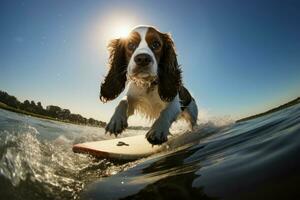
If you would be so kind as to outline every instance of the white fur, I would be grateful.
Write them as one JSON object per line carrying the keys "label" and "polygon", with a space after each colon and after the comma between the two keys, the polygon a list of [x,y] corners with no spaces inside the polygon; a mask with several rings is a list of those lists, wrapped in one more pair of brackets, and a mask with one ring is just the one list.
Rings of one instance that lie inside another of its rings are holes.
{"label": "white fur", "polygon": [[156,86],[151,87],[141,86],[137,85],[134,81],[129,83],[129,88],[127,94],[127,98],[129,103],[129,107],[136,111],[140,112],[142,114],[146,117],[150,119],[154,119],[158,118],[161,111],[165,108],[168,103],[161,100],[158,94],[158,87]]}
{"label": "white fur", "polygon": [[[152,58],[153,62],[149,69],[149,73],[147,76],[157,77],[157,73],[158,65],[155,57],[148,45],[145,39],[148,28],[147,26],[140,26],[132,30],[139,33],[141,37],[141,40],[138,46],[134,52],[128,64],[127,76],[129,77],[129,81],[127,95],[119,104],[116,108],[112,117],[106,128],[106,131],[118,135],[127,127],[127,118],[136,111],[141,113],[149,119],[155,120],[152,126],[146,135],[148,141],[154,144],[160,144],[166,141],[169,133],[169,129],[172,124],[179,116],[182,117],[191,123],[191,127],[196,124],[198,112],[197,105],[193,99],[182,113],[179,96],[178,93],[175,98],[170,102],[162,101],[158,93],[158,84],[145,83],[139,83],[132,78],[132,72],[136,65],[134,59],[135,56],[141,53],[148,53]],[[139,80],[140,77],[135,77]]]}
{"label": "white fur", "polygon": [[158,87],[157,85],[150,87],[141,87],[137,85],[133,82],[130,82],[127,94],[128,106],[130,111],[129,114],[133,114],[135,110],[143,114],[150,119],[156,119],[153,124],[151,128],[146,135],[147,139],[152,141],[156,140],[157,141],[161,141],[161,143],[167,141],[167,137],[169,133],[169,129],[171,125],[177,118],[181,111],[179,96],[178,95],[170,102],[166,102],[161,100],[158,93]]}
{"label": "white fur", "polygon": [[169,133],[169,129],[171,125],[177,118],[181,111],[179,99],[178,94],[160,113],[159,117],[156,120],[146,135],[146,138],[151,141],[161,141],[158,143],[162,143],[167,141],[167,137]]}
{"label": "white fur", "polygon": [[128,103],[127,99],[122,99],[116,108],[114,113],[110,121],[106,127],[106,132],[112,133],[116,135],[116,136],[121,133],[124,129],[128,127],[127,118],[128,120]]}
{"label": "white fur", "polygon": [[189,122],[190,124],[190,129],[192,130],[195,125],[196,125],[198,116],[198,109],[196,103],[194,99],[192,99],[192,100],[185,108],[180,115],[180,118],[182,118]]}
{"label": "white fur", "polygon": [[135,50],[130,59],[128,66],[128,74],[130,78],[133,74],[134,73],[132,73],[135,67],[137,67],[136,62],[135,64],[134,58],[136,55],[144,53],[150,55],[152,58],[153,62],[151,66],[149,66],[149,73],[145,74],[139,74],[138,77],[139,75],[142,79],[143,76],[157,76],[157,71],[158,65],[155,56],[152,51],[149,47],[146,40],[146,36],[148,29],[148,27],[146,26],[139,26],[135,28],[134,28],[132,32],[136,32],[140,34],[141,40],[138,46]]}
{"label": "white fur", "polygon": [[127,118],[131,115],[136,111],[143,114],[149,119],[156,119],[153,124],[150,130],[147,134],[146,137],[152,140],[159,140],[166,141],[169,133],[169,129],[171,125],[177,118],[181,111],[179,96],[178,95],[170,102],[166,102],[161,100],[158,94],[158,89],[157,85],[150,87],[143,87],[139,86],[134,82],[130,82],[128,90],[127,95],[119,104],[116,108],[114,113],[111,119],[106,128],[106,131],[117,135],[121,133],[121,131],[127,127]]}

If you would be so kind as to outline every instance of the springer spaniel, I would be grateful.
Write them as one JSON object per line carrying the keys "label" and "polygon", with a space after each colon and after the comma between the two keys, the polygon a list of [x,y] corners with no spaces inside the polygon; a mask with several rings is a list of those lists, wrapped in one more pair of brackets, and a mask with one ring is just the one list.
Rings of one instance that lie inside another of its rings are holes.
{"label": "springer spaniel", "polygon": [[167,141],[170,126],[177,118],[181,117],[190,122],[191,128],[196,124],[198,112],[197,106],[195,101],[191,96],[187,89],[183,86],[181,76],[181,70],[178,64],[173,42],[169,34],[159,32],[158,30],[150,26],[138,26],[131,31],[130,35],[126,38],[121,38],[112,40],[108,47],[110,53],[109,60],[109,71],[101,85],[100,100],[104,102],[115,99],[124,89],[127,82],[128,84],[128,91],[126,96],[120,102],[106,127],[106,131],[116,136],[122,132],[128,125],[127,120],[129,116],[134,114],[135,111],[139,111],[147,117],[155,120],[152,126],[146,135],[147,140],[154,145],[162,144]]}

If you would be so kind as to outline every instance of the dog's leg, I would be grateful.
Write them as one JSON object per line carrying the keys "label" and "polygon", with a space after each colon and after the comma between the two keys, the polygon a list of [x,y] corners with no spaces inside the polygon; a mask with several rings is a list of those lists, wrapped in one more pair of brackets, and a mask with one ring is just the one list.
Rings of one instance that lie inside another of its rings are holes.
{"label": "dog's leg", "polygon": [[129,109],[129,106],[127,98],[125,96],[125,99],[121,100],[117,107],[116,108],[114,113],[112,117],[106,127],[105,130],[111,134],[114,134],[116,137],[119,133],[120,135],[122,131],[128,127],[127,118],[128,120],[129,115],[133,114],[132,113]]}
{"label": "dog's leg", "polygon": [[169,133],[169,129],[171,125],[177,118],[181,111],[179,99],[178,94],[167,106],[164,110],[162,110],[159,117],[155,121],[151,128],[146,135],[147,140],[152,144],[154,145],[161,144],[167,141],[167,137]]}
{"label": "dog's leg", "polygon": [[196,125],[198,116],[198,109],[196,103],[194,99],[192,99],[192,100],[185,108],[183,112],[184,116],[185,119],[190,122],[190,125],[191,131],[195,125]]}

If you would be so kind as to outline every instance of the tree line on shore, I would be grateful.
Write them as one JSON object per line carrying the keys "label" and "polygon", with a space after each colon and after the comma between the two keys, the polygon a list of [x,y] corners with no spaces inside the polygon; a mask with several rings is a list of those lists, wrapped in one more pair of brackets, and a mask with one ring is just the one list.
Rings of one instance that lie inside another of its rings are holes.
{"label": "tree line on shore", "polygon": [[35,103],[34,101],[25,100],[24,102],[20,102],[15,96],[10,95],[6,92],[0,90],[0,102],[1,102],[7,105],[16,109],[26,111],[30,113],[32,113],[57,119],[63,121],[86,125],[99,126],[103,127],[107,124],[105,122],[99,121],[92,118],[87,119],[79,114],[75,114],[73,113],[68,109],[64,109],[57,106],[52,105],[46,106],[45,110],[40,102]]}

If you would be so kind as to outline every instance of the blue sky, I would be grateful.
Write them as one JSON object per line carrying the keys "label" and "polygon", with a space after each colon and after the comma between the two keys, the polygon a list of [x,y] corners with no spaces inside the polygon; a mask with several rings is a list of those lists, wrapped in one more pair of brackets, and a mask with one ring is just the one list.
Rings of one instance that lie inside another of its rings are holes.
{"label": "blue sky", "polygon": [[99,86],[107,70],[107,61],[108,53],[106,49],[109,39],[115,36],[121,26],[133,26],[141,24],[149,24],[157,27],[164,32],[171,32],[177,48],[179,62],[182,66],[184,82],[196,99],[200,108],[200,112],[206,112],[213,116],[220,116],[229,115],[233,117],[242,117],[260,112],[281,104],[300,95],[299,89],[300,81],[300,1],[234,1],[230,0],[168,1],[32,1],[0,1],[0,89],[6,91],[22,100],[28,99],[42,102],[44,106],[52,104],[67,108],[76,113],[102,120],[108,120],[113,112],[118,100],[103,104],[99,101]]}

